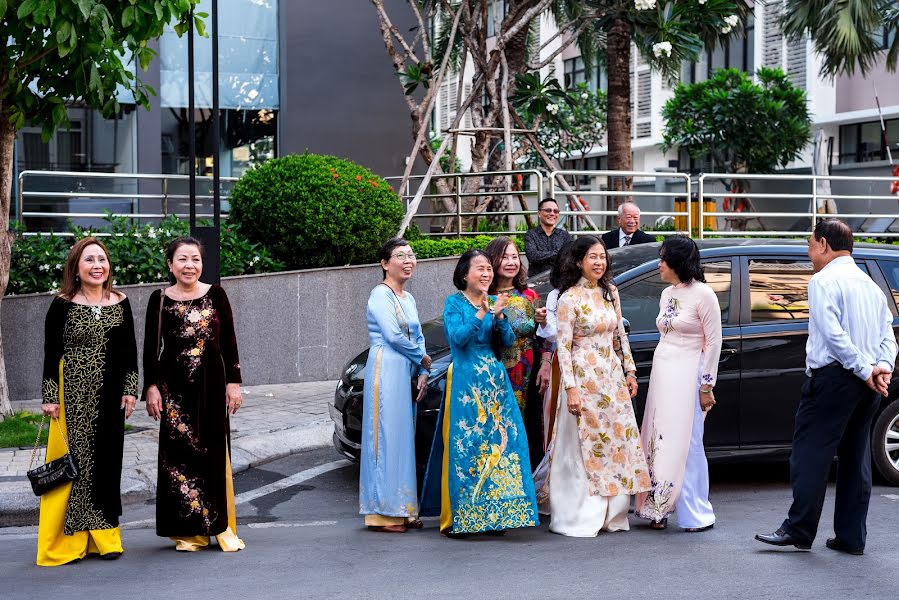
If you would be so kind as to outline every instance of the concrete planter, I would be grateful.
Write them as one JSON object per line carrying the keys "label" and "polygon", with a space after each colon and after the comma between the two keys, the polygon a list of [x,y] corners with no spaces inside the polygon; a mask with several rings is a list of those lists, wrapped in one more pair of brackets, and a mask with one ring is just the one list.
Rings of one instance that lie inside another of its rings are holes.
{"label": "concrete planter", "polygon": [[[382,278],[380,265],[364,265],[226,278],[222,281],[234,310],[244,383],[250,385],[328,380],[338,378],[345,363],[367,346],[366,307],[369,292]],[[22,400],[40,397],[44,339],[44,318],[52,297],[49,293],[4,297],[1,310],[3,342],[11,399]],[[445,298],[454,291],[452,276],[457,257],[421,260],[407,289],[415,296],[421,319],[425,321],[440,316]],[[147,302],[151,293],[164,284],[122,286],[129,299],[134,312],[139,358],[142,353]]]}

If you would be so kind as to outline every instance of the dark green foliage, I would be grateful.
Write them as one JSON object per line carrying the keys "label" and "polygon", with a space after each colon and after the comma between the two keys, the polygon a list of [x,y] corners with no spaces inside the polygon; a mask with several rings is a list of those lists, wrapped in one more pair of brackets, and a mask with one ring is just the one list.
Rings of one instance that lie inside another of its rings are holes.
{"label": "dark green foliage", "polygon": [[252,241],[268,248],[276,259],[283,262],[289,270],[375,262],[380,244],[396,234],[404,214],[402,203],[388,183],[367,169],[336,157],[307,154],[273,159],[246,173],[235,185],[229,198],[232,207],[229,218]]}
{"label": "dark green foliage", "polygon": [[[429,238],[409,239],[410,244],[418,259],[434,258],[460,255],[470,248],[484,249],[492,241],[493,237],[484,235],[459,238],[449,238],[445,239],[435,238]],[[520,252],[524,251],[523,238],[516,236],[512,238],[518,247]]]}
{"label": "dark green foliage", "polygon": [[663,109],[665,124],[663,148],[683,147],[695,158],[711,155],[717,169],[732,172],[767,173],[784,166],[799,156],[810,138],[810,121],[805,92],[793,86],[785,74],[779,69],[760,68],[757,73],[759,84],[754,83],[749,75],[735,69],[717,70],[709,80],[688,85],[679,85]]}
{"label": "dark green foliage", "polygon": [[[116,285],[162,282],[168,278],[168,270],[164,257],[165,247],[173,238],[189,234],[188,224],[170,216],[155,225],[136,226],[124,217],[105,217],[110,224],[101,231],[112,235],[102,238],[109,251],[113,269],[113,278]],[[21,237],[13,247],[8,294],[39,293],[57,289],[61,282],[64,263],[74,238],[50,235]],[[283,270],[283,265],[272,258],[268,250],[248,240],[229,222],[224,224],[221,235],[221,275],[225,277]],[[92,234],[87,229],[71,228],[76,239]],[[22,229],[16,225],[16,231],[21,233]]]}

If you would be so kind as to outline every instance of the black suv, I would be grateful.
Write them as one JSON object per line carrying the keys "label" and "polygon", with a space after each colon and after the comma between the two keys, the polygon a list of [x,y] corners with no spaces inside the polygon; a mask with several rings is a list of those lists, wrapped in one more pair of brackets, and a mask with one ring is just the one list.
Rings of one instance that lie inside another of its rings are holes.
{"label": "black suv", "polygon": [[[805,373],[805,351],[808,321],[807,285],[814,272],[803,241],[797,240],[698,240],[707,282],[715,290],[721,307],[723,343],[716,389],[717,406],[709,414],[705,427],[705,447],[710,460],[783,459],[790,454],[794,418]],[[642,418],[654,350],[660,336],[655,325],[661,292],[666,286],[658,274],[658,242],[610,250],[624,317],[629,321],[629,339],[638,371],[640,390],[635,400],[638,423]],[[363,374],[367,350],[348,363],[329,410],[335,425],[334,448],[350,458],[358,461],[361,433]],[[423,325],[428,352],[434,360],[427,397],[417,406],[416,447],[419,468],[426,462],[445,385],[450,356],[440,318]],[[894,378],[888,398],[884,399],[871,432],[874,468],[891,485],[899,485],[899,378]],[[853,253],[856,262],[882,289],[894,318],[894,330],[899,327],[899,254],[891,245],[857,244]],[[550,291],[547,273],[531,279],[530,285],[543,297]]]}

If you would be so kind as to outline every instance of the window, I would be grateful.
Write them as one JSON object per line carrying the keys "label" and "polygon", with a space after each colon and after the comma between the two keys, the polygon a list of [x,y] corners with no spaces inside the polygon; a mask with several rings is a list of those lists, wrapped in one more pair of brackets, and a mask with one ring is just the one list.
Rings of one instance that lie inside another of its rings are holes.
{"label": "window", "polygon": [[892,296],[898,307],[899,305],[899,262],[889,262],[885,261],[880,263],[881,268],[887,280]]}
{"label": "window", "polygon": [[[619,289],[623,317],[629,320],[631,332],[636,333],[657,332],[656,319],[659,313],[659,303],[662,292],[669,284],[663,282],[657,272],[651,276]],[[712,262],[704,262],[703,266],[707,283],[715,292],[718,299],[722,317],[722,322],[726,322],[729,315],[729,307],[731,284],[731,260]]]}
{"label": "window", "polygon": [[[839,159],[841,164],[887,160],[887,153],[884,138],[879,121],[872,121],[840,126],[840,154]],[[886,132],[886,137],[894,154],[899,150],[899,119],[885,120]]]}
{"label": "window", "polygon": [[682,82],[686,84],[707,80],[715,70],[722,68],[734,68],[750,74],[755,73],[754,52],[754,18],[750,15],[743,31],[732,35],[714,50],[702,53],[698,61],[694,62],[684,63],[682,70]]}
{"label": "window", "polygon": [[788,320],[807,320],[809,316],[808,297],[808,284],[814,272],[812,263],[789,260],[751,260],[749,264],[751,323],[774,322]]}
{"label": "window", "polygon": [[580,57],[572,59],[564,60],[564,84],[566,88],[571,88],[580,83],[590,83],[585,68],[584,60]]}

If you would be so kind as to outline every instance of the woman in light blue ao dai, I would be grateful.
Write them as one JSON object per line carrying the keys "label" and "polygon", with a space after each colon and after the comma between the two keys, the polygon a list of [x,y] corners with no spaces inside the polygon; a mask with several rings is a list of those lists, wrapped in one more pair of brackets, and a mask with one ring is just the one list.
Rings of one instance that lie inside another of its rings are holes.
{"label": "woman in light blue ao dai", "polygon": [[[414,272],[417,260],[406,239],[394,238],[383,244],[380,253],[380,262],[385,279],[371,291],[367,307],[367,318],[370,346],[364,377],[363,420],[360,468],[360,514],[365,515],[365,524],[371,529],[402,534],[408,527],[420,528],[415,461],[414,430],[414,404],[424,396],[431,359],[426,355],[425,344],[414,298],[403,288]],[[412,379],[416,379],[416,395],[414,399]]]}

